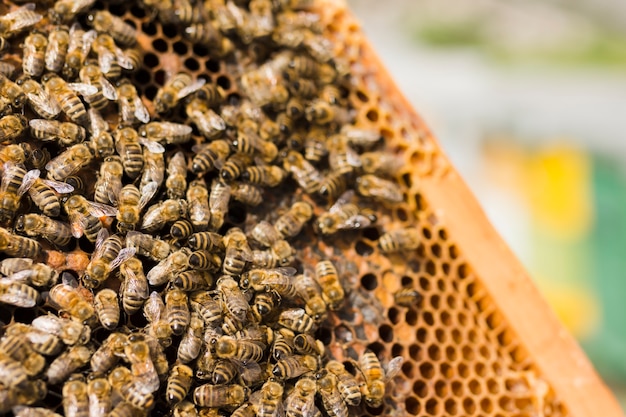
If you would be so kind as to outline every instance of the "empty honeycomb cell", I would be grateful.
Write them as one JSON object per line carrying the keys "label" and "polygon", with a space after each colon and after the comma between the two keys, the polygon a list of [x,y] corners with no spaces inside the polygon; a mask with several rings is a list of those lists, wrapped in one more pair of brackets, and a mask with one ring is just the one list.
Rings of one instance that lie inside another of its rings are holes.
{"label": "empty honeycomb cell", "polygon": [[456,361],[457,357],[458,357],[456,348],[452,346],[446,346],[445,348],[445,352],[446,360],[452,362]]}
{"label": "empty honeycomb cell", "polygon": [[387,313],[387,317],[392,324],[396,325],[401,322],[402,318],[400,310],[398,308],[392,307],[393,308],[389,308]]}
{"label": "empty honeycomb cell", "polygon": [[444,402],[444,409],[447,414],[453,416],[457,414],[458,410],[457,406],[457,402],[453,399],[449,399]]}
{"label": "empty honeycomb cell", "polygon": [[412,396],[410,396],[406,398],[405,403],[405,408],[408,413],[412,415],[418,415],[420,411],[420,403],[418,399]]}
{"label": "empty honeycomb cell", "polygon": [[467,414],[472,415],[475,413],[476,409],[476,405],[474,399],[471,397],[467,397],[463,399],[462,403],[463,409]]}
{"label": "empty honeycomb cell", "polygon": [[422,377],[426,379],[431,379],[435,376],[435,372],[436,372],[435,368],[431,363],[427,362],[424,362],[426,363],[422,363],[419,367],[419,370]]}
{"label": "empty honeycomb cell", "polygon": [[439,315],[439,320],[443,325],[448,326],[452,325],[453,319],[452,321],[452,317],[449,312],[445,311],[442,311]]}
{"label": "empty honeycomb cell", "polygon": [[469,366],[465,363],[462,362],[457,365],[457,372],[459,376],[463,378],[467,378],[470,374],[470,370]]}
{"label": "empty honeycomb cell", "polygon": [[486,413],[490,413],[492,412],[494,407],[491,399],[486,397],[481,399],[479,404],[482,411]]}
{"label": "empty honeycomb cell", "polygon": [[448,387],[446,382],[441,380],[439,380],[435,381],[434,385],[435,394],[440,397],[446,397],[448,394]]}
{"label": "empty honeycomb cell", "polygon": [[[418,319],[418,313],[415,309],[411,308],[409,308],[406,312],[405,317],[405,321],[408,325],[413,326],[417,323]],[[419,336],[418,339],[419,341]]]}
{"label": "empty honeycomb cell", "polygon": [[168,51],[169,46],[168,44],[165,40],[161,39],[155,39],[152,43],[152,47],[158,52],[162,53]]}
{"label": "empty honeycomb cell", "polygon": [[432,344],[434,345],[430,345],[427,349],[428,354],[428,358],[432,360],[433,361],[438,361],[441,357],[441,351],[439,346]]}
{"label": "empty honeycomb cell", "polygon": [[413,379],[415,375],[415,369],[414,365],[410,362],[406,362],[402,364],[401,372],[408,378]]}
{"label": "empty honeycomb cell", "polygon": [[440,406],[440,405],[439,401],[435,398],[431,398],[425,402],[424,406],[425,412],[426,410],[427,415],[431,415],[434,416],[439,414]]}

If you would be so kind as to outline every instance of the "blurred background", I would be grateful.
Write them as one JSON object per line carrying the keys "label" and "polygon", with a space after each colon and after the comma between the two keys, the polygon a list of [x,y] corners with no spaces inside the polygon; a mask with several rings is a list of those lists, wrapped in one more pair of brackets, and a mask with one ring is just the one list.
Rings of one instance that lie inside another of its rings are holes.
{"label": "blurred background", "polygon": [[626,409],[626,1],[612,0],[348,0],[372,43],[401,89],[431,127],[449,157],[476,194],[494,225],[520,258],[562,321],[579,341]]}

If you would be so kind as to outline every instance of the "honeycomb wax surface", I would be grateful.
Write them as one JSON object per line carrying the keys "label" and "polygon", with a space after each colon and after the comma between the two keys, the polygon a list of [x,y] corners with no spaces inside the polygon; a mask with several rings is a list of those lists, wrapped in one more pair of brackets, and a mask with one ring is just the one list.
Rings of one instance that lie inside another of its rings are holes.
{"label": "honeycomb wax surface", "polygon": [[[303,265],[312,269],[321,260],[330,259],[337,268],[347,293],[345,305],[321,324],[315,335],[325,344],[330,356],[347,364],[359,359],[368,348],[376,354],[384,366],[395,357],[404,357],[400,372],[387,383],[387,394],[381,407],[371,408],[364,405],[350,409],[351,415],[428,416],[541,416],[594,415],[568,408],[569,398],[563,398],[544,369],[546,364],[528,351],[527,344],[512,326],[506,300],[496,300],[463,246],[455,240],[456,232],[446,221],[453,216],[440,210],[441,195],[437,195],[435,205],[430,199],[434,180],[454,177],[455,173],[423,123],[415,116],[381,71],[357,23],[341,3],[322,1],[313,9],[320,14],[327,36],[334,41],[335,54],[349,62],[352,78],[347,99],[354,113],[356,127],[379,132],[384,139],[384,150],[399,156],[402,166],[396,179],[403,192],[403,201],[396,204],[375,204],[376,220],[375,226],[322,238],[309,227],[292,243]],[[188,42],[174,26],[162,24],[134,2],[96,2],[95,9],[107,9],[137,27],[137,41],[143,52],[143,66],[130,76],[152,115],[152,100],[171,74],[182,71],[220,85],[228,97],[240,95],[238,82],[241,72],[237,59],[212,56],[208,49]],[[297,195],[265,194],[273,212],[255,212],[251,208],[243,218],[231,218],[230,222],[247,230],[260,218],[274,219],[299,198],[315,204],[315,215],[319,216],[329,208],[298,191]],[[418,229],[420,243],[416,250],[385,254],[380,251],[378,240],[386,231],[404,229]],[[48,252],[48,263],[60,271],[69,270],[80,276],[87,266],[90,251],[79,246],[68,255],[54,249]],[[51,308],[45,306],[38,309],[2,308],[0,318],[5,323],[28,323]],[[415,289],[421,296],[419,303],[407,307],[396,304],[394,294],[403,289]],[[51,387],[45,399],[35,404],[62,412],[60,387]],[[140,312],[126,322],[130,329],[140,328],[145,324]],[[160,397],[152,415],[164,414],[167,407]],[[9,62],[19,63],[19,55],[7,56]],[[185,120],[174,115],[172,121]],[[201,141],[194,131],[194,140]]]}

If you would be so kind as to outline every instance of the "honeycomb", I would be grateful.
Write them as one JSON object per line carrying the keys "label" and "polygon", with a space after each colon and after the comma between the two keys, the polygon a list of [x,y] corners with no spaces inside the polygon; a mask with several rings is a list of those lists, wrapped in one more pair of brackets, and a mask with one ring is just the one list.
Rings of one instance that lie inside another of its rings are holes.
{"label": "honeycomb", "polygon": [[[335,54],[348,60],[352,76],[348,99],[355,112],[356,127],[378,131],[384,139],[384,150],[399,156],[404,163],[397,176],[404,198],[400,204],[376,206],[377,226],[349,232],[350,237],[338,236],[321,239],[310,231],[308,236],[292,243],[305,264],[313,265],[323,259],[333,260],[348,291],[346,306],[330,317],[315,334],[323,341],[332,356],[348,365],[369,349],[376,354],[384,365],[396,357],[405,358],[400,371],[388,384],[384,404],[376,409],[361,405],[353,414],[367,416],[485,416],[496,417],[568,416],[570,412],[502,314],[456,241],[455,236],[421,188],[422,179],[449,175],[452,169],[425,125],[385,80],[357,22],[340,2],[322,0],[314,4],[328,37],[334,41]],[[189,43],[174,26],[161,24],[133,2],[96,2],[95,9],[106,9],[138,28],[138,44],[144,51],[142,68],[131,76],[140,94],[151,101],[171,74],[181,70],[221,86],[229,98],[242,95],[238,88],[239,68],[235,60],[210,56],[207,48]],[[419,246],[415,251],[387,254],[381,252],[378,241],[385,231],[411,228],[419,231]],[[48,250],[48,263],[59,271],[68,270],[81,274],[89,261],[88,254],[79,247],[70,253]],[[5,323],[33,321],[34,312],[24,309],[2,308],[0,320]],[[420,295],[418,304],[397,303],[394,295],[405,289],[416,290]],[[44,402],[46,407],[60,410],[61,393],[50,391]],[[279,211],[292,204],[291,196],[283,196]],[[151,414],[166,413],[158,404]],[[320,215],[325,209],[316,205],[315,215]],[[244,220],[230,220],[240,225],[255,219]],[[262,213],[274,219],[276,214]],[[144,100],[153,114],[149,101]]]}

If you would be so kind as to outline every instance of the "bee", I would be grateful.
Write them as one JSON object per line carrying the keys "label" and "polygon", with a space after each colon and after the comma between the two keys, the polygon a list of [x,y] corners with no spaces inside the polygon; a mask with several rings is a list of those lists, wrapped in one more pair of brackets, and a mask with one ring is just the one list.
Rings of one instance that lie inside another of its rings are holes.
{"label": "bee", "polygon": [[309,203],[303,202],[296,202],[288,211],[278,218],[274,226],[274,227],[280,234],[283,238],[289,238],[298,235],[306,223],[309,221],[313,214],[313,208]]}
{"label": "bee", "polygon": [[288,88],[291,94],[295,97],[303,99],[310,99],[318,94],[318,88],[316,82],[313,80],[301,78],[293,81],[289,83]]}
{"label": "bee", "polygon": [[101,204],[110,204],[117,205],[118,197],[120,193],[122,186],[123,167],[121,158],[114,156],[110,156],[105,158],[100,167],[100,171],[94,187],[94,201]]}
{"label": "bee", "polygon": [[[77,76],[85,61],[91,49],[93,42],[97,36],[97,32],[93,30],[83,31],[79,24],[75,23],[70,27],[69,36],[69,46],[62,72],[63,76],[67,79],[73,79]],[[93,2],[93,0],[78,0],[81,1],[86,1]],[[60,3],[67,3],[65,2],[57,2],[56,5]],[[72,0],[68,0],[68,2],[75,2]]]}
{"label": "bee", "polygon": [[64,345],[60,338],[55,335],[38,330],[31,326],[15,322],[7,327],[6,334],[12,336],[24,337],[31,345],[34,351],[43,355],[51,356],[58,354]]}
{"label": "bee", "polygon": [[297,333],[307,333],[316,327],[315,322],[302,308],[289,308],[291,309],[286,309],[281,312],[278,319],[278,324]]}
{"label": "bee", "polygon": [[[13,234],[4,228],[0,228],[0,251],[11,257],[26,257],[35,259],[42,253],[42,247],[36,240]],[[5,291],[10,288],[5,287]]]}
{"label": "bee", "polygon": [[39,173],[36,171],[27,172],[24,168],[11,162],[6,162],[3,167],[3,171],[0,186],[0,221],[5,224],[11,222],[20,206],[20,202],[22,195],[27,191],[22,185],[26,180],[28,183],[30,177],[33,177]]}
{"label": "bee", "polygon": [[25,388],[28,382],[28,375],[23,365],[19,362],[13,359],[5,353],[0,353],[0,382],[5,387],[13,389],[14,388]]}
{"label": "bee", "polygon": [[242,153],[234,153],[229,156],[224,163],[220,170],[220,177],[225,181],[233,181],[240,177],[247,167],[252,163],[252,159],[250,155]]}
{"label": "bee", "polygon": [[225,310],[237,320],[241,322],[245,321],[248,312],[250,308],[248,301],[235,280],[231,276],[225,275],[218,279],[216,284],[218,293],[221,299],[222,304],[225,308]]}
{"label": "bee", "polygon": [[106,78],[97,62],[93,60],[87,60],[84,66],[80,69],[79,76],[82,83],[96,87],[96,92],[92,95],[85,95],[85,101],[90,104],[90,107],[98,110],[102,110],[109,104],[109,100],[112,101],[117,100],[118,96],[115,88]]}
{"label": "bee", "polygon": [[5,163],[11,163],[15,165],[23,165],[29,155],[29,150],[25,149],[25,147],[20,144],[10,144],[4,146],[0,148],[0,164],[3,168]]}
{"label": "bee", "polygon": [[137,131],[131,127],[123,127],[115,132],[115,143],[116,149],[121,158],[125,173],[131,178],[134,179],[140,175],[144,167],[144,157]]}
{"label": "bee", "polygon": [[156,191],[157,186],[153,186],[153,192],[141,193],[137,187],[131,184],[127,184],[121,189],[118,197],[117,230],[123,234],[129,232],[134,231],[141,217],[141,212],[145,206],[150,200]]}
{"label": "bee", "polygon": [[236,407],[242,404],[247,399],[248,393],[248,389],[240,385],[235,384],[229,385],[219,385],[205,384],[196,388],[193,393],[193,400],[195,404],[201,407]]}
{"label": "bee", "polygon": [[289,97],[289,92],[282,82],[282,71],[286,65],[288,59],[286,55],[277,55],[274,59],[262,65],[255,70],[243,74],[241,78],[241,86],[243,90],[254,104],[259,107],[270,106],[277,107],[284,106]]}
{"label": "bee", "polygon": [[40,298],[38,291],[26,284],[13,281],[7,278],[0,278],[0,303],[12,305],[25,308],[32,307],[36,305]]}
{"label": "bee", "polygon": [[98,232],[96,239],[95,247],[82,279],[86,288],[91,289],[97,288],[107,280],[111,272],[115,269],[123,262],[132,257],[135,253],[135,248],[124,248],[124,243],[123,238],[118,235],[109,235],[107,229],[103,228]]}
{"label": "bee", "polygon": [[49,409],[41,407],[29,407],[22,405],[18,405],[13,408],[13,412],[16,417],[61,417],[61,415]]}
{"label": "bee", "polygon": [[201,316],[207,328],[211,327],[212,328],[221,325],[222,319],[222,305],[216,300],[206,291],[195,291],[190,296],[190,304],[193,310]]}
{"label": "bee", "polygon": [[115,153],[115,143],[107,122],[102,117],[98,110],[94,108],[90,108],[88,112],[90,123],[89,130],[91,134],[89,145],[93,154],[97,157],[104,158],[111,156]]}
{"label": "bee", "polygon": [[[208,203],[210,215],[209,226],[211,230],[218,230],[224,223],[225,216],[228,212],[228,206],[230,198],[231,187],[218,179],[214,179],[211,187],[211,191],[208,199]],[[194,224],[193,219],[190,219]]]}
{"label": "bee", "polygon": [[338,383],[337,377],[332,372],[324,372],[317,381],[317,391],[320,395],[322,399],[322,403],[329,417],[348,417],[349,413],[346,403],[342,397],[337,387]]}
{"label": "bee", "polygon": [[162,229],[166,223],[176,221],[187,214],[187,201],[180,199],[169,199],[153,205],[145,213],[140,229],[150,232],[154,232]]}
{"label": "bee", "polygon": [[323,177],[316,168],[299,153],[294,151],[288,151],[283,161],[283,165],[286,171],[290,172],[300,187],[309,194],[315,193],[320,189],[321,183]]}
{"label": "bee", "polygon": [[257,292],[254,297],[253,302],[251,306],[251,311],[253,315],[257,322],[262,322],[264,318],[274,311],[278,305],[280,301],[276,293],[270,292]]}
{"label": "bee", "polygon": [[191,316],[188,305],[188,297],[186,293],[179,289],[174,288],[167,290],[165,297],[165,304],[166,308],[165,310],[166,318],[169,323],[173,333],[176,335],[182,335],[185,330],[188,326],[191,320]]}
{"label": "bee", "polygon": [[17,111],[22,109],[27,98],[26,92],[21,84],[11,81],[7,76],[0,74],[0,96],[7,106],[10,106],[13,110]]}
{"label": "bee", "polygon": [[85,344],[89,341],[91,333],[90,327],[73,320],[59,317],[49,314],[48,315],[38,316],[31,323],[33,328],[40,331],[57,336],[67,345]]}
{"label": "bee", "polygon": [[165,316],[165,305],[160,295],[155,291],[153,291],[143,307],[143,312],[145,317],[149,324],[147,327],[148,332],[147,333],[157,339],[158,342],[163,346],[170,346],[172,342],[171,338],[172,332],[171,328]]}
{"label": "bee", "polygon": [[67,22],[74,19],[73,18],[78,14],[85,11],[95,3],[95,0],[60,0],[55,3],[53,8],[48,11],[52,20],[56,22]]}
{"label": "bee", "polygon": [[168,176],[166,182],[167,195],[171,199],[181,199],[185,197],[185,191],[187,188],[187,165],[185,156],[183,152],[179,151],[170,158],[167,170]]}
{"label": "bee", "polygon": [[248,120],[239,126],[239,130],[236,137],[232,143],[237,152],[241,152],[253,156],[257,153],[261,160],[268,163],[274,160],[278,153],[276,145],[269,141],[265,141],[258,136],[258,125],[254,122]]}
{"label": "bee", "polygon": [[73,373],[80,368],[88,364],[92,355],[93,351],[89,348],[83,345],[77,345],[70,347],[60,355],[51,363],[46,372],[47,382],[54,385],[65,381]]}
{"label": "bee", "polygon": [[141,389],[142,382],[133,377],[130,370],[127,368],[122,366],[118,366],[109,373],[107,384],[109,384],[112,389],[119,393],[123,400],[127,402],[135,408],[144,409],[150,409],[154,403],[154,398],[151,393],[145,394]]}
{"label": "bee", "polygon": [[137,34],[135,29],[119,17],[113,15],[107,11],[102,10],[89,14],[87,17],[87,21],[94,29],[100,33],[109,33],[115,40],[124,45],[133,45],[136,41]]}
{"label": "bee", "polygon": [[89,416],[89,408],[88,387],[82,375],[73,375],[64,383],[62,391],[62,399],[65,416],[70,417],[84,417]]}
{"label": "bee", "polygon": [[272,292],[280,298],[293,299],[296,295],[297,291],[292,278],[296,271],[292,268],[280,268],[276,269],[253,269],[243,274],[240,281],[240,286],[245,290],[252,288],[258,292],[264,291],[267,292]]}
{"label": "bee", "polygon": [[387,232],[380,237],[378,241],[378,246],[383,253],[390,253],[414,250],[418,248],[421,236],[419,229],[415,228],[406,228],[404,229],[398,229]]}
{"label": "bee", "polygon": [[10,12],[7,13],[0,17],[0,36],[5,37],[9,37],[14,35],[28,27],[32,26],[39,22],[43,17],[42,15],[34,11],[36,5],[33,3],[28,3]]}
{"label": "bee", "polygon": [[225,40],[219,31],[209,22],[205,22],[201,23],[192,23],[185,27],[184,32],[184,37],[194,44],[200,44],[205,45],[213,49],[217,49],[219,50]]}
{"label": "bee", "polygon": [[64,146],[70,146],[84,141],[86,137],[86,131],[83,127],[71,122],[60,122],[55,120],[37,119],[31,119],[29,122],[31,133],[33,137],[42,141],[55,141]]}
{"label": "bee", "polygon": [[272,244],[269,250],[262,251],[256,250],[252,252],[252,264],[258,267],[265,268],[274,268],[287,266],[293,263],[295,251],[287,241],[280,239]]}
{"label": "bee", "polygon": [[312,276],[308,274],[303,274],[294,279],[294,284],[299,294],[305,301],[305,312],[315,320],[319,322],[321,320],[326,316],[327,305],[323,298],[321,289],[318,283],[314,280]]}
{"label": "bee", "polygon": [[169,122],[151,122],[141,126],[139,129],[139,134],[148,140],[170,144],[183,144],[187,142],[191,139],[192,128],[189,126],[184,124]]}
{"label": "bee", "polygon": [[67,26],[58,25],[53,27],[48,35],[47,44],[45,52],[45,66],[46,70],[58,73],[62,70],[68,51],[70,40],[69,30]]}
{"label": "bee", "polygon": [[4,335],[0,341],[0,347],[1,351],[12,359],[21,363],[26,373],[30,376],[34,376],[40,373],[46,365],[45,358],[35,351],[28,339],[15,335]]}
{"label": "bee", "polygon": [[60,77],[53,73],[48,73],[42,77],[43,85],[46,92],[58,102],[63,112],[74,122],[82,126],[88,126],[89,120],[85,106],[76,93],[77,92],[85,96],[93,95],[97,92],[97,88],[91,85],[79,83],[67,83]]}
{"label": "bee", "polygon": [[150,284],[158,286],[166,283],[173,276],[177,276],[188,268],[188,259],[191,251],[187,248],[183,248],[181,249],[170,253],[166,258],[162,260],[147,273],[147,278]]}
{"label": "bee", "polygon": [[165,394],[167,402],[170,404],[178,404],[185,399],[190,389],[192,381],[193,373],[192,369],[188,366],[177,362],[172,368],[168,377],[166,390]]}
{"label": "bee", "polygon": [[138,94],[134,85],[128,79],[122,79],[118,84],[117,88],[118,98],[117,102],[120,109],[121,119],[122,122],[132,124],[138,121],[144,123],[148,123],[150,120],[150,115],[142,100]]}
{"label": "bee", "polygon": [[328,260],[317,262],[315,270],[316,279],[322,290],[322,297],[331,310],[335,310],[339,308],[343,302],[345,297],[345,292],[339,280],[338,274],[336,269],[332,262]]}
{"label": "bee", "polygon": [[255,184],[270,187],[275,187],[281,183],[285,176],[284,170],[277,166],[273,165],[254,165],[246,168],[244,172],[241,174],[241,178],[245,181]]}
{"label": "bee", "polygon": [[94,353],[90,360],[91,371],[98,374],[103,374],[109,371],[112,367],[116,365],[120,358],[124,356],[124,349],[128,342],[128,336],[122,333],[117,332],[111,333]]}
{"label": "bee", "polygon": [[416,290],[412,288],[402,288],[394,293],[394,300],[395,304],[405,307],[413,307],[418,305],[422,299],[422,295]]}
{"label": "bee", "polygon": [[202,338],[204,327],[204,323],[202,319],[198,314],[199,313],[192,312],[188,328],[182,338],[178,348],[177,357],[178,360],[183,363],[187,363],[197,358],[204,342]]}
{"label": "bee", "polygon": [[403,193],[398,184],[392,181],[386,180],[371,174],[366,174],[357,178],[357,192],[365,197],[369,197],[384,203],[395,204],[402,202],[404,199]]}
{"label": "bee", "polygon": [[182,240],[187,238],[191,236],[193,232],[193,226],[189,220],[185,219],[181,219],[173,223],[170,228],[170,233],[171,237],[177,240]]}
{"label": "bee", "polygon": [[0,118],[0,142],[9,142],[14,140],[20,137],[26,128],[27,124],[27,120],[24,116],[20,115],[9,114]]}
{"label": "bee", "polygon": [[136,407],[129,403],[125,401],[121,401],[115,405],[108,415],[110,417],[142,417],[146,415],[145,410]]}
{"label": "bee", "polygon": [[254,362],[258,362],[263,358],[265,346],[255,342],[246,340],[240,340],[227,336],[222,336],[216,341],[215,350],[217,357],[224,359],[234,359],[243,363]]}
{"label": "bee", "polygon": [[73,175],[69,175],[71,176],[66,177],[62,183],[72,188],[74,190],[66,192],[69,194],[83,194],[86,190],[86,184],[80,176]]}
{"label": "bee", "polygon": [[361,162],[357,154],[348,144],[346,137],[342,135],[333,135],[327,142],[329,153],[328,159],[331,170],[334,173],[345,175],[351,174],[354,171],[355,167],[359,167]]}
{"label": "bee", "polygon": [[190,223],[192,224],[193,230],[201,231],[205,230],[209,227],[210,217],[211,217],[209,192],[203,179],[197,179],[190,183],[186,193],[187,201],[187,210]]}
{"label": "bee", "polygon": [[98,291],[95,295],[94,300],[94,307],[100,323],[106,330],[112,330],[116,328],[119,322],[120,316],[120,308],[117,293],[109,288]]}
{"label": "bee", "polygon": [[246,236],[240,228],[232,227],[226,234],[223,239],[226,250],[226,254],[223,263],[223,272],[228,275],[235,276],[239,276],[243,270],[247,261],[251,258],[251,251],[248,245]]}
{"label": "bee", "polygon": [[68,177],[75,174],[82,168],[88,165],[93,160],[93,155],[87,144],[79,143],[68,148],[46,164],[47,176],[48,180],[63,181]]}
{"label": "bee", "polygon": [[150,348],[143,335],[139,334],[134,334],[128,337],[128,342],[124,346],[124,356],[131,366],[132,377],[138,382],[137,387],[140,392],[144,394],[150,394],[154,392],[158,389],[160,384],[158,374],[150,354]]}
{"label": "bee", "polygon": [[207,270],[197,270],[193,269],[193,270],[184,271],[174,278],[170,280],[171,285],[184,291],[193,291],[202,289],[206,289],[212,286],[214,280],[212,275]]}
{"label": "bee", "polygon": [[312,377],[304,374],[295,384],[294,388],[285,400],[285,409],[286,417],[304,417],[313,416],[320,412],[316,410],[315,401],[315,395],[317,391],[317,385],[316,380]]}
{"label": "bee", "polygon": [[403,362],[403,358],[399,356],[394,358],[389,362],[386,370],[384,370],[375,353],[368,350],[359,358],[360,370],[365,380],[365,384],[361,388],[363,398],[368,406],[375,408],[380,407],[385,394],[385,383],[395,376],[399,371]]}
{"label": "bee", "polygon": [[398,157],[394,155],[384,152],[376,151],[374,152],[366,152],[360,155],[361,162],[361,166],[364,172],[368,174],[378,175],[388,177],[392,177],[396,175],[401,164]]}
{"label": "bee", "polygon": [[293,355],[282,359],[280,359],[272,369],[272,375],[280,380],[296,378],[308,372],[315,371],[318,369],[318,361],[313,355]]}
{"label": "bee", "polygon": [[155,108],[158,114],[164,113],[174,108],[178,103],[182,99],[201,88],[206,82],[204,79],[199,79],[195,80],[187,73],[179,72],[166,82],[164,86],[159,89],[154,100]]}
{"label": "bee", "polygon": [[154,186],[160,187],[165,179],[165,160],[162,146],[156,142],[149,141],[142,138],[140,142],[146,146],[143,153],[144,163],[144,167],[139,186],[142,193]]}
{"label": "bee", "polygon": [[112,387],[108,380],[99,376],[88,381],[87,390],[89,402],[89,417],[94,416],[101,417],[109,415],[112,405]]}
{"label": "bee", "polygon": [[235,183],[231,188],[231,197],[235,200],[247,205],[255,207],[259,205],[263,201],[263,197],[262,190],[257,186],[251,184],[241,183]]}
{"label": "bee", "polygon": [[29,76],[36,77],[40,76],[42,74],[45,67],[45,54],[48,42],[48,39],[41,33],[33,31],[25,38],[23,46],[23,54],[22,65],[23,73]]}
{"label": "bee", "polygon": [[50,287],[57,282],[59,275],[53,268],[43,263],[34,263],[32,259],[28,258],[7,258],[0,262],[0,272],[8,277],[9,280],[22,282],[31,285],[39,287]]}
{"label": "bee", "polygon": [[143,270],[142,262],[135,257],[131,257],[120,264],[120,277],[123,281],[119,291],[121,295],[122,306],[127,315],[132,315],[139,311],[149,296],[149,290],[148,283]]}
{"label": "bee", "polygon": [[[15,65],[12,64],[8,62],[0,62],[0,74],[5,75],[3,76],[9,77],[13,75],[16,69]],[[2,51],[9,47],[7,40],[1,37],[0,38],[0,51]]]}
{"label": "bee", "polygon": [[297,352],[301,354],[308,355],[312,355],[320,357],[324,356],[325,351],[324,344],[319,340],[308,334],[297,334],[293,340],[294,346]]}
{"label": "bee", "polygon": [[349,202],[353,195],[353,192],[348,192],[343,194],[333,206],[329,210],[318,217],[315,227],[318,232],[324,235],[331,235],[343,230],[353,230],[365,228],[373,224],[376,220],[375,214],[371,213],[364,209],[359,208],[358,205]]}
{"label": "bee", "polygon": [[191,170],[194,174],[204,174],[213,170],[222,168],[226,159],[230,153],[230,147],[227,141],[223,140],[216,140],[208,144],[202,145],[197,145],[192,148],[195,154],[195,155],[192,161]]}
{"label": "bee", "polygon": [[346,404],[353,406],[357,406],[360,404],[362,395],[360,390],[359,383],[353,375],[346,370],[343,364],[335,360],[331,360],[326,364],[325,369],[336,376],[337,380],[337,388]]}
{"label": "bee", "polygon": [[27,162],[28,166],[38,170],[44,169],[46,164],[50,161],[50,154],[48,150],[44,148],[37,147],[30,145],[28,147],[28,155]]}
{"label": "bee", "polygon": [[348,181],[345,175],[341,174],[337,171],[331,170],[323,179],[321,183],[319,191],[319,195],[331,201],[335,201],[339,197],[345,192],[348,186]]}
{"label": "bee", "polygon": [[195,124],[201,134],[208,139],[214,139],[223,133],[226,128],[226,124],[220,115],[218,114],[208,106],[206,101],[194,96],[185,106],[185,112],[192,123]]}
{"label": "bee", "polygon": [[345,137],[348,143],[355,146],[368,149],[372,147],[377,144],[381,140],[382,136],[379,132],[373,130],[363,129],[350,124],[345,124],[341,129],[341,135]]}
{"label": "bee", "polygon": [[238,374],[238,369],[234,362],[226,359],[216,359],[214,365],[211,380],[214,384],[218,385],[222,385],[227,384],[236,378]]}
{"label": "bee", "polygon": [[109,206],[89,201],[84,197],[77,195],[73,195],[64,203],[64,207],[70,221],[72,234],[75,238],[79,238],[84,235],[90,242],[95,242],[101,229],[103,228],[100,217],[115,217],[117,214],[117,209]]}
{"label": "bee", "polygon": [[116,50],[116,56],[118,61],[123,68],[131,72],[137,71],[143,64],[143,54],[140,48],[135,47],[131,47],[124,50]]}
{"label": "bee", "polygon": [[278,417],[284,390],[283,385],[273,380],[269,380],[263,384],[260,391],[261,393],[257,410],[257,416],[262,417]]}
{"label": "bee", "polygon": [[107,33],[99,33],[92,42],[92,50],[97,54],[97,61],[101,74],[112,80],[117,80],[122,74],[122,65],[128,66],[128,63],[124,61],[121,49],[117,46],[113,37]]}
{"label": "bee", "polygon": [[305,118],[310,122],[322,126],[326,126],[334,122],[338,122],[340,123],[349,119],[349,117],[346,109],[330,104],[322,99],[318,98],[309,102],[309,103],[305,110]]}
{"label": "bee", "polygon": [[223,237],[217,233],[211,232],[199,232],[191,235],[188,240],[188,243],[191,249],[196,250],[218,251],[222,252],[225,249]]}
{"label": "bee", "polygon": [[221,268],[222,264],[222,260],[220,255],[206,250],[201,250],[193,252],[189,256],[188,263],[191,268],[195,270],[202,271],[207,271],[213,273],[218,272]]}
{"label": "bee", "polygon": [[76,287],[69,284],[64,280],[64,282],[56,285],[50,290],[49,295],[51,301],[57,306],[71,316],[83,322],[94,316],[95,312],[93,305],[89,302],[85,300]]}

